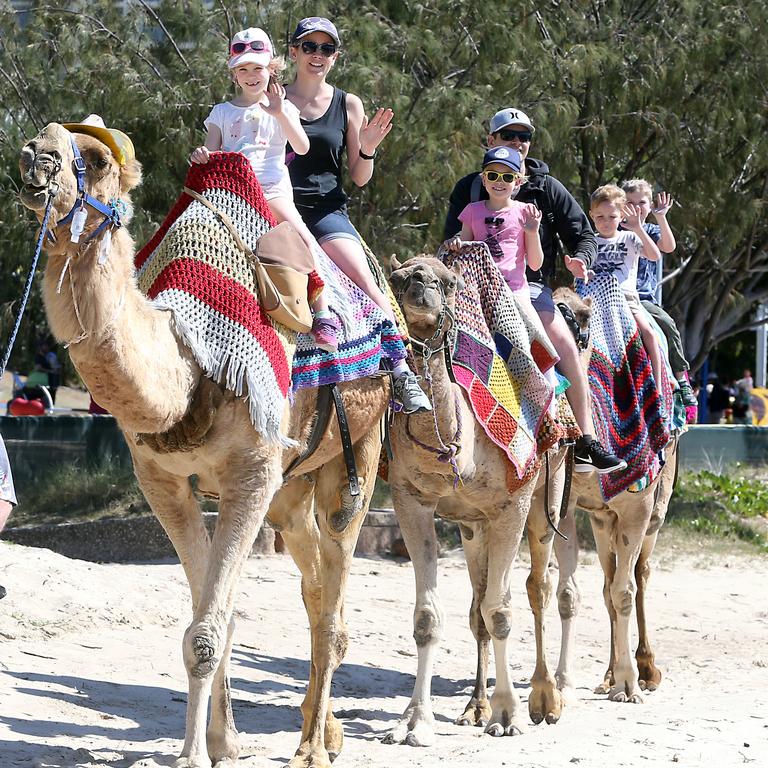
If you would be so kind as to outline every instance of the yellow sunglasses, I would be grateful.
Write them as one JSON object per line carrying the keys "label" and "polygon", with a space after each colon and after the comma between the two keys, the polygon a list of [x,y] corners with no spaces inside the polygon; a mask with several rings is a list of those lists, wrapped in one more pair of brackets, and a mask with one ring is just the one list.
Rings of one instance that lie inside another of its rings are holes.
{"label": "yellow sunglasses", "polygon": [[512,184],[523,177],[519,174],[511,172],[500,173],[500,172],[490,170],[488,171],[482,171],[482,173],[489,182],[494,182],[501,180],[503,183]]}

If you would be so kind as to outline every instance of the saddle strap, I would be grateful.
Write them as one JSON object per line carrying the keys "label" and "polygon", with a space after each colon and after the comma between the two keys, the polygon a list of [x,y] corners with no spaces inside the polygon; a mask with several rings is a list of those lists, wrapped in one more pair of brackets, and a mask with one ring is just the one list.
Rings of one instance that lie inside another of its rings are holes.
{"label": "saddle strap", "polygon": [[336,410],[345,464],[347,472],[350,495],[354,497],[360,494],[359,480],[357,474],[355,457],[346,413],[341,394],[336,384],[330,384]]}
{"label": "saddle strap", "polygon": [[559,517],[561,521],[567,515],[570,498],[572,484],[572,480],[575,463],[575,442],[569,442],[566,453],[565,462],[565,477]]}

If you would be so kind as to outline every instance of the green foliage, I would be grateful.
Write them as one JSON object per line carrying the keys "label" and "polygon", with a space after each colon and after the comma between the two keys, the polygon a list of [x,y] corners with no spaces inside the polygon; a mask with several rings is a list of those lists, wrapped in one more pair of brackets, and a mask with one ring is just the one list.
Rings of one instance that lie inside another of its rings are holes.
{"label": "green foliage", "polygon": [[762,479],[745,476],[737,465],[730,473],[721,475],[706,471],[682,474],[670,504],[667,517],[669,523],[689,530],[722,537],[736,538],[755,543],[763,549],[768,550],[768,539],[750,520],[758,518],[768,519],[768,487]]}
{"label": "green foliage", "polygon": [[14,527],[23,526],[73,522],[96,519],[113,514],[149,514],[150,510],[142,495],[131,467],[106,464],[86,470],[76,465],[62,465],[45,474],[39,483],[29,486],[20,498],[20,503],[14,510],[10,523]]}
{"label": "green foliage", "polygon": [[[373,180],[362,190],[351,190],[351,218],[380,256],[434,249],[441,236],[447,197],[456,180],[479,165],[489,116],[502,106],[522,106],[537,126],[531,156],[542,158],[583,204],[597,184],[641,175],[672,193],[680,203],[669,216],[680,246],[666,267],[686,263],[680,277],[665,288],[667,307],[679,321],[694,368],[714,344],[736,332],[768,289],[768,231],[763,207],[768,183],[768,136],[765,103],[768,62],[762,43],[768,24],[768,6],[757,0],[729,0],[716,4],[684,0],[596,0],[590,3],[531,0],[490,4],[476,0],[387,0],[376,4],[346,0],[308,4],[286,0],[238,3],[164,0],[154,12],[140,1],[72,0],[64,5],[38,1],[27,14],[15,12],[7,0],[0,0],[0,225],[4,235],[0,250],[0,309],[19,295],[33,246],[35,222],[18,204],[17,152],[22,143],[50,120],[78,119],[93,111],[132,136],[145,170],[145,182],[134,197],[138,215],[131,229],[139,244],[148,238],[178,195],[190,149],[202,139],[202,122],[212,104],[231,94],[225,66],[227,39],[242,26],[264,26],[280,48],[299,18],[309,13],[330,15],[338,25],[345,48],[332,77],[335,84],[362,97],[369,113],[378,106],[394,107],[397,127],[382,147]],[[29,361],[34,337],[44,325],[40,296],[35,294],[15,362]],[[9,326],[0,310],[0,343]]]}

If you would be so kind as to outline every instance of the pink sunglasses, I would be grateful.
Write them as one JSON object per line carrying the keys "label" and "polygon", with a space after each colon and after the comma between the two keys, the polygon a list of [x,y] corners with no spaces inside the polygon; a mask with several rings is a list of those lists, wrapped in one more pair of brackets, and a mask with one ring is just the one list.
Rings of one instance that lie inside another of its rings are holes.
{"label": "pink sunglasses", "polygon": [[267,52],[271,53],[271,49],[261,40],[255,40],[248,42],[236,42],[231,45],[230,53],[233,55],[238,55],[243,53],[249,48],[256,52]]}

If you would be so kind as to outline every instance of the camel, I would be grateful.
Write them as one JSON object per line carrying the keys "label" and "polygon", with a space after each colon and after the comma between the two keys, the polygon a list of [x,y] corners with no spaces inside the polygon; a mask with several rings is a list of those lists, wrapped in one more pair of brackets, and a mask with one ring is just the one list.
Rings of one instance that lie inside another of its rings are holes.
{"label": "camel", "polygon": [[[342,748],[343,730],[330,709],[331,677],[345,654],[348,636],[343,617],[343,603],[353,549],[372,494],[380,449],[379,422],[389,403],[389,380],[377,376],[339,386],[347,409],[360,479],[360,495],[350,495],[337,430],[332,423],[317,451],[301,467],[302,475],[283,480],[284,467],[307,445],[318,391],[301,391],[283,414],[284,432],[299,445],[288,449],[254,431],[245,402],[204,376],[185,344],[176,336],[170,312],[155,309],[136,286],[133,242],[125,227],[113,231],[110,245],[104,242],[104,230],[88,240],[101,216],[91,215],[79,244],[70,242],[70,224],[54,227],[43,284],[45,307],[51,329],[59,341],[68,345],[73,363],[96,400],[114,415],[130,448],[138,481],[151,507],[173,543],[188,579],[194,614],[181,644],[189,682],[185,740],[175,768],[223,768],[235,765],[240,749],[230,698],[229,665],[234,629],[233,610],[239,574],[266,515],[280,533],[302,573],[302,591],[311,627],[311,669],[302,711],[304,719],[300,746],[290,763],[291,768],[327,768]],[[51,221],[58,221],[74,208],[77,194],[73,139],[85,163],[85,191],[102,204],[121,199],[130,210],[130,191],[141,182],[141,166],[132,156],[121,156],[96,137],[51,123],[21,150],[22,203],[42,219],[48,193],[56,190]],[[196,474],[200,487],[219,497],[218,521],[213,537],[208,536],[190,480]],[[290,361],[295,345],[295,334],[280,335]]]}
{"label": "camel", "polygon": [[[574,624],[581,598],[575,578],[578,556],[575,511],[577,506],[588,512],[604,574],[603,596],[610,619],[611,635],[610,658],[605,676],[595,692],[607,694],[611,701],[642,703],[642,691],[655,691],[660,683],[661,677],[648,636],[645,603],[651,556],[674,489],[677,465],[677,437],[666,448],[666,463],[659,474],[649,486],[637,493],[623,492],[607,502],[603,501],[596,474],[575,474],[568,512],[560,526],[568,539],[555,541],[555,551],[559,567],[558,604],[562,625],[561,653],[556,675],[558,686],[567,699],[573,696],[572,662],[574,642]],[[555,291],[555,301],[565,302],[574,312],[582,329],[587,324],[591,310],[572,290],[562,288]],[[636,612],[639,639],[635,655],[631,653],[630,618],[634,608]],[[582,357],[586,368],[591,350],[588,346]]]}
{"label": "camel", "polygon": [[[509,580],[527,519],[532,569],[527,584],[530,604],[535,618],[537,658],[528,710],[532,721],[555,723],[561,715],[561,697],[545,659],[544,614],[551,592],[547,572],[553,537],[546,520],[543,475],[537,483],[535,474],[513,494],[507,488],[508,459],[479,426],[461,388],[450,379],[442,349],[462,277],[435,258],[421,256],[407,261],[403,267],[393,256],[391,282],[400,299],[421,375],[431,374],[431,395],[434,413],[395,417],[392,432],[393,459],[390,463],[389,478],[396,514],[414,567],[416,583],[414,634],[418,655],[418,669],[412,699],[399,721],[384,737],[384,742],[426,746],[434,742],[434,720],[430,699],[432,670],[444,619],[437,592],[438,545],[433,514],[459,523],[474,596],[470,612],[470,625],[478,646],[478,680],[470,701],[456,722],[463,725],[482,725],[492,737],[521,733],[520,703],[509,675],[509,638],[512,626]],[[563,488],[562,451],[553,451],[552,478],[546,512],[557,516]],[[493,641],[497,684],[489,702],[486,689],[489,637]],[[423,356],[417,353],[426,346],[437,353]]]}

